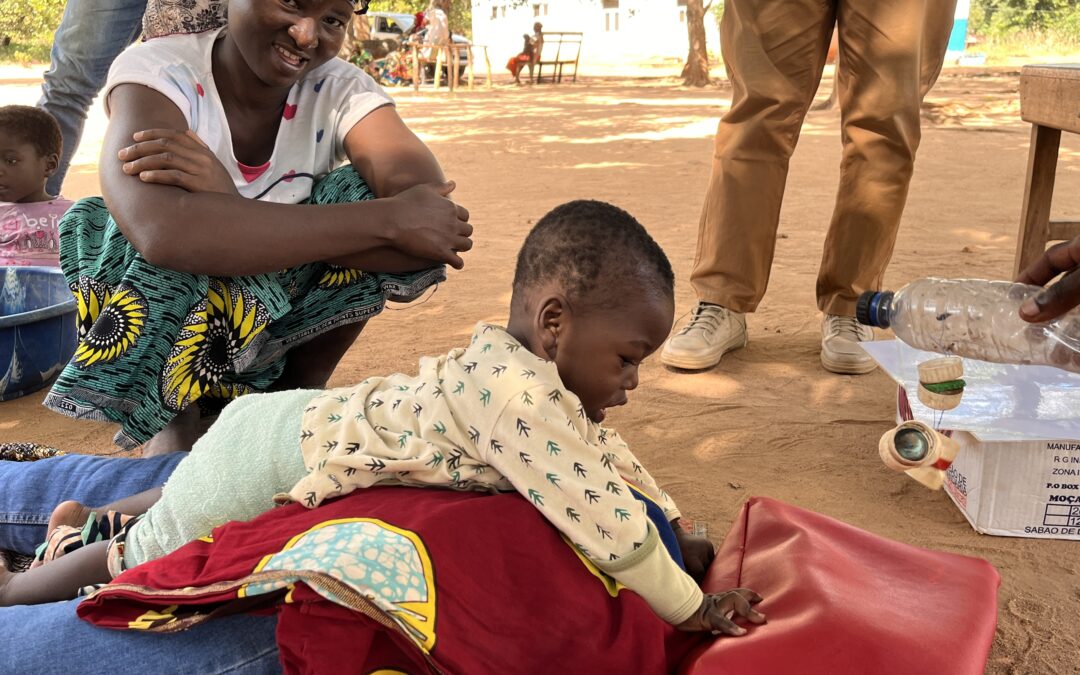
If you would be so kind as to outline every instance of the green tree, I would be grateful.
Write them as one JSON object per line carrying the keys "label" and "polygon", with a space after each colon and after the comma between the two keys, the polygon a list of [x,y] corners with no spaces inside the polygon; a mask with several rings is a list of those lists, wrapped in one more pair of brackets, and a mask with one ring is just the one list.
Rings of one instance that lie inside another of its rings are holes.
{"label": "green tree", "polygon": [[[471,35],[472,7],[472,0],[437,0],[436,4],[446,12],[452,32],[467,36]],[[430,0],[374,0],[370,6],[370,11],[394,12],[414,14],[425,10],[428,6]],[[524,4],[525,0],[512,0],[511,4]],[[10,0],[0,0],[0,2],[7,2]]]}
{"label": "green tree", "polygon": [[975,32],[1000,35],[1018,31],[1043,31],[1053,29],[1076,29],[1080,24],[1080,0],[973,0],[971,11],[970,22]]}
{"label": "green tree", "polygon": [[46,41],[51,42],[52,35],[58,25],[64,9],[64,3],[51,0],[0,0],[0,41],[6,44],[12,41],[26,43]]}

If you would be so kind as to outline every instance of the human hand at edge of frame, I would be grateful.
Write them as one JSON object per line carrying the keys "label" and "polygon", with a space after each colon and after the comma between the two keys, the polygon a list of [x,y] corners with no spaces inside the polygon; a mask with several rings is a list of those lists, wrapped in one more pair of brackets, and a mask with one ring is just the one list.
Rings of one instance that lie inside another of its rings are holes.
{"label": "human hand at edge of frame", "polygon": [[766,616],[754,609],[753,605],[762,601],[762,597],[749,588],[737,588],[714,594],[705,594],[701,605],[689,618],[676,626],[677,629],[690,632],[697,631],[704,631],[731,636],[742,636],[748,631],[734,622],[734,617],[741,617],[754,624],[760,625],[766,623]]}
{"label": "human hand at edge of frame", "polygon": [[715,546],[711,541],[704,537],[686,532],[679,524],[679,519],[674,519],[671,523],[688,574],[699,583],[703,580],[705,575],[715,556]]}
{"label": "human hand at edge of frame", "polygon": [[473,245],[471,238],[473,227],[468,221],[470,216],[468,210],[452,201],[449,196],[456,186],[452,180],[444,183],[430,183],[415,185],[387,199],[394,205],[391,227],[393,246],[403,252],[416,257],[448,264],[460,270],[465,264],[459,254],[470,250]]}
{"label": "human hand at edge of frame", "polygon": [[1017,282],[1040,286],[1044,286],[1060,274],[1065,273],[1062,278],[1023,303],[1020,309],[1020,317],[1026,321],[1034,323],[1049,321],[1062,315],[1080,304],[1080,235],[1070,241],[1054,245],[1017,276]]}
{"label": "human hand at edge of frame", "polygon": [[133,133],[134,144],[121,149],[117,157],[124,162],[122,169],[125,174],[137,176],[142,182],[176,186],[190,192],[218,193],[236,196],[238,192],[232,178],[223,164],[195,132],[189,129],[183,132],[170,129],[150,129]]}

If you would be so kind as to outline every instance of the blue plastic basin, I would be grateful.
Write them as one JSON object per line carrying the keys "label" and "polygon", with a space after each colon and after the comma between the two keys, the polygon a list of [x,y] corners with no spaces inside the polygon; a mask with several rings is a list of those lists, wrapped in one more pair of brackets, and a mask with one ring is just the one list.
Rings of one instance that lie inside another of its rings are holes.
{"label": "blue plastic basin", "polygon": [[13,399],[38,390],[48,384],[69,361],[77,345],[76,303],[60,269],[45,267],[17,267],[0,267],[0,401]]}

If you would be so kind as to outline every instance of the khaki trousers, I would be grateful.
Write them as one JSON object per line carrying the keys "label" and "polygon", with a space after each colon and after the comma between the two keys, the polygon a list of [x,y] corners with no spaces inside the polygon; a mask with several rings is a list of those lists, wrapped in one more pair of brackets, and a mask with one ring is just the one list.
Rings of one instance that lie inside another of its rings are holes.
{"label": "khaki trousers", "polygon": [[839,187],[816,286],[818,308],[829,314],[854,315],[855,300],[863,290],[878,289],[892,253],[920,139],[920,104],[939,74],[954,19],[955,0],[726,0],[721,26],[722,53],[733,88],[732,106],[719,123],[709,186],[700,223],[696,258],[691,280],[699,299],[740,312],[754,312],[768,284],[789,161],[798,139],[802,122],[819,84],[834,26],[838,32],[839,56],[836,85],[839,89],[843,151]]}

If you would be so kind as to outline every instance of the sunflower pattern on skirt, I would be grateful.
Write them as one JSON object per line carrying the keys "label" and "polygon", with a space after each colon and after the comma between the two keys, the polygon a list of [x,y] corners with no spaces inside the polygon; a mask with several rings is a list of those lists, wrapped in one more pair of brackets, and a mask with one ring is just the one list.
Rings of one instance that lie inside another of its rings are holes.
{"label": "sunflower pattern on skirt", "polygon": [[[61,267],[77,300],[80,342],[74,358],[62,372],[44,402],[50,409],[73,417],[115,422],[122,425],[113,442],[129,450],[147,441],[188,405],[198,404],[203,414],[212,414],[235,397],[267,389],[282,375],[288,350],[341,325],[367,320],[381,312],[387,300],[412,300],[426,288],[445,279],[443,266],[405,274],[376,274],[319,263],[302,265],[275,273],[225,279],[177,272],[150,265],[126,240],[99,197],[77,201],[60,222]],[[365,182],[348,166],[328,174],[315,187],[306,204],[352,203],[374,197]]]}
{"label": "sunflower pattern on skirt", "polygon": [[71,290],[76,299],[79,343],[72,360],[77,366],[88,367],[98,362],[105,363],[113,361],[132,348],[142,332],[147,314],[147,302],[138,291],[126,284],[121,284],[114,290],[88,277],[81,277]]}
{"label": "sunflower pattern on skirt", "polygon": [[269,323],[268,312],[249,291],[230,279],[211,278],[206,299],[197,304],[188,314],[163,370],[161,381],[161,394],[165,405],[171,410],[178,412],[202,396],[229,400],[250,392],[250,387],[225,381],[233,369],[233,364],[251,360],[243,358],[244,351],[253,345]]}
{"label": "sunflower pattern on skirt", "polygon": [[328,264],[327,269],[319,280],[319,286],[322,288],[332,288],[347,285],[356,282],[362,278],[366,273],[361,270],[350,268],[346,268]]}

